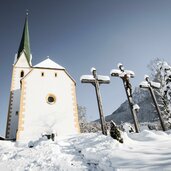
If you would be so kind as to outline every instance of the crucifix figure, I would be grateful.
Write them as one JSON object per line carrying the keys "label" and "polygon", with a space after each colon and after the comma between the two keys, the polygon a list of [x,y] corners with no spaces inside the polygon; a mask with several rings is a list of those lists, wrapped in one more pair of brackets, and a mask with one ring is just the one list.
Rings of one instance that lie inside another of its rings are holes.
{"label": "crucifix figure", "polygon": [[129,78],[127,74],[125,74],[123,78],[124,82],[124,85],[128,93],[128,96],[131,97],[132,97],[132,86],[130,82]]}
{"label": "crucifix figure", "polygon": [[135,105],[132,97],[132,86],[130,82],[130,78],[134,78],[134,72],[129,70],[125,70],[122,64],[120,63],[119,62],[118,67],[120,69],[112,69],[111,72],[111,76],[118,77],[120,77],[122,79],[124,86],[128,101],[132,115],[134,123],[135,129],[138,134],[139,130],[139,126],[138,122],[137,113],[139,111],[139,107],[136,103]]}

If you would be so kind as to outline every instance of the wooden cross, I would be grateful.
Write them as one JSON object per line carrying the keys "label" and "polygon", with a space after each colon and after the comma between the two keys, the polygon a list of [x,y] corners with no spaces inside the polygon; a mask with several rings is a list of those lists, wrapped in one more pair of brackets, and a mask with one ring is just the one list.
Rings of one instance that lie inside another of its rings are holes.
{"label": "wooden cross", "polygon": [[122,64],[120,63],[119,62],[118,67],[120,69],[112,69],[110,74],[112,75],[110,76],[116,77],[120,77],[122,79],[124,86],[128,101],[132,115],[134,123],[135,129],[138,134],[139,130],[139,126],[138,122],[137,113],[139,110],[139,106],[136,104],[134,104],[132,96],[132,86],[130,82],[130,78],[134,78],[134,72],[129,70],[125,70]]}
{"label": "wooden cross", "polygon": [[156,96],[155,96],[153,88],[154,89],[160,89],[161,86],[160,83],[154,82],[149,80],[149,76],[147,75],[145,75],[145,81],[141,82],[140,84],[140,88],[147,89],[149,90],[153,101],[157,111],[158,115],[161,125],[161,126],[163,130],[163,131],[167,131],[166,130],[163,119],[161,115],[161,112],[159,106],[157,102]]}
{"label": "wooden cross", "polygon": [[80,80],[81,80],[82,83],[91,83],[95,88],[97,100],[99,112],[100,119],[102,132],[105,135],[107,135],[107,131],[104,115],[102,105],[102,98],[100,92],[100,87],[99,89],[100,84],[109,84],[110,82],[110,78],[107,76],[97,75],[97,72],[95,68],[93,68],[91,69],[92,75],[85,75],[81,76]]}

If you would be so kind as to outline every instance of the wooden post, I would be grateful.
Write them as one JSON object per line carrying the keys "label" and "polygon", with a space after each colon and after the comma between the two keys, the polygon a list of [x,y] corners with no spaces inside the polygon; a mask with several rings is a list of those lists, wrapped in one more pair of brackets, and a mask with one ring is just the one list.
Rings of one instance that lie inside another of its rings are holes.
{"label": "wooden post", "polygon": [[162,131],[166,131],[166,130],[163,119],[161,115],[161,112],[156,99],[153,88],[150,86],[149,85],[149,90],[153,100],[155,106],[158,114],[162,129],[164,130]]}
{"label": "wooden post", "polygon": [[96,94],[98,106],[100,118],[101,124],[102,133],[105,135],[107,135],[107,131],[104,115],[102,105],[102,100],[100,92],[98,78],[97,77],[97,73],[95,69],[94,70],[93,68],[92,73],[95,79],[94,87],[95,87]]}
{"label": "wooden post", "polygon": [[133,119],[135,130],[138,134],[139,130],[137,115],[136,110],[135,111],[133,107],[134,103],[132,98],[132,94],[133,93],[129,92],[129,89],[126,85],[126,81],[123,79],[122,78],[124,86],[128,101],[131,111],[131,112]]}

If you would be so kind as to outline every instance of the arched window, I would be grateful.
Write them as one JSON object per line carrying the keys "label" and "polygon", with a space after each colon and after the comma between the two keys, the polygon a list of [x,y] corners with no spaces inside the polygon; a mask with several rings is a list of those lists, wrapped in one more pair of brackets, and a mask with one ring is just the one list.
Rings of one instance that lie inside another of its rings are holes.
{"label": "arched window", "polygon": [[24,77],[24,71],[21,71],[20,76],[21,78]]}

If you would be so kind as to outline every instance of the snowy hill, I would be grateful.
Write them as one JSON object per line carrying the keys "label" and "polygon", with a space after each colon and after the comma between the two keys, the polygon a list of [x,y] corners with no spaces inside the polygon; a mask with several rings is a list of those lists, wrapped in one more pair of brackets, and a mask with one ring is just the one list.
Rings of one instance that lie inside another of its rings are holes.
{"label": "snowy hill", "polygon": [[[145,91],[139,88],[135,88],[133,95],[133,100],[140,106],[140,110],[137,116],[138,116],[138,120],[141,122],[147,122],[154,121],[157,117],[156,111],[153,105],[152,105],[153,103],[150,95],[148,91]],[[130,111],[130,110],[127,99],[124,103],[123,103],[122,103],[120,107],[110,115],[106,116],[106,121],[114,120],[117,124],[119,124],[123,121],[124,122],[133,122],[132,115]]]}
{"label": "snowy hill", "polygon": [[138,134],[133,133],[128,135],[125,133],[123,133],[124,142],[122,145],[115,140],[108,136],[101,135],[100,133],[96,134],[95,133],[83,134],[71,136],[60,138],[55,139],[55,141],[49,140],[40,140],[34,143],[34,147],[30,148],[29,149],[28,144],[24,144],[15,142],[4,141],[0,141],[0,170],[3,171],[15,170],[22,171],[20,170],[45,171],[103,171],[113,171],[144,170],[169,170],[171,167],[171,132],[163,133],[165,132],[155,132],[145,130]]}

